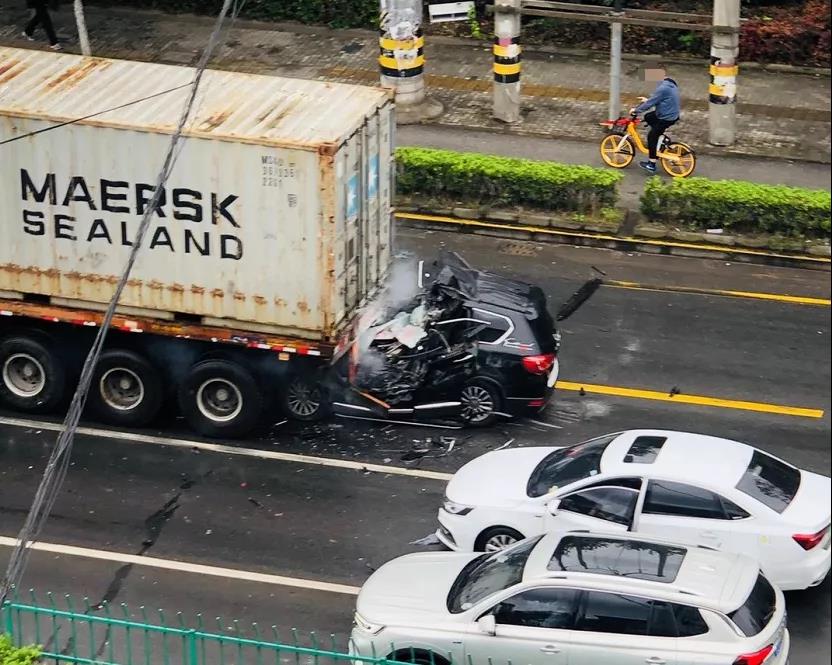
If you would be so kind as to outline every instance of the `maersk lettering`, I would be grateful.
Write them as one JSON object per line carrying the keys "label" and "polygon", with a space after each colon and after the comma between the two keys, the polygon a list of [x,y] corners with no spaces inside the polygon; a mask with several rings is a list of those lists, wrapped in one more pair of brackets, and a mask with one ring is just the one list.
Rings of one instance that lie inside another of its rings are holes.
{"label": "maersk lettering", "polygon": [[[25,233],[35,236],[47,236],[66,241],[131,247],[141,218],[150,207],[156,189],[154,185],[105,178],[95,181],[88,180],[79,174],[66,177],[53,173],[38,176],[20,169],[21,199],[26,206],[22,211],[22,226]],[[238,195],[204,191],[183,187],[161,190],[155,211],[155,225],[148,230],[147,249],[199,256],[217,256],[222,259],[239,260],[243,257],[243,242],[235,235],[208,230],[213,227],[224,226],[239,229],[240,225],[235,217]],[[208,224],[204,231],[198,230],[197,224]],[[94,214],[84,215],[84,208]]]}

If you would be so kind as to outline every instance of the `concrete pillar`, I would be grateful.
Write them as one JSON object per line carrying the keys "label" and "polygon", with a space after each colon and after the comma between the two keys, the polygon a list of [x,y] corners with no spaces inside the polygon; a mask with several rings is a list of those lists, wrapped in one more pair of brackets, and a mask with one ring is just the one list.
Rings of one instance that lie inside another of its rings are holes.
{"label": "concrete pillar", "polygon": [[618,118],[621,114],[620,92],[621,78],[622,44],[622,23],[611,23],[610,73],[609,112],[608,118],[613,120]]}
{"label": "concrete pillar", "polygon": [[379,60],[381,85],[395,89],[397,106],[410,107],[420,104],[425,100],[424,61],[424,38],[422,32],[422,0],[380,0],[380,51]]}
{"label": "concrete pillar", "polygon": [[714,145],[725,146],[734,145],[736,138],[736,81],[738,70],[738,57],[740,10],[740,0],[714,0],[713,21],[714,30],[712,36],[710,67],[709,104],[709,142]]}
{"label": "concrete pillar", "polygon": [[83,2],[82,0],[74,0],[73,8],[81,51],[84,56],[91,56],[91,50],[86,26]]}
{"label": "concrete pillar", "polygon": [[516,123],[521,121],[520,106],[521,49],[519,44],[521,25],[521,0],[497,0],[494,6],[495,35],[493,49],[494,56],[493,115],[495,119],[508,123]]}

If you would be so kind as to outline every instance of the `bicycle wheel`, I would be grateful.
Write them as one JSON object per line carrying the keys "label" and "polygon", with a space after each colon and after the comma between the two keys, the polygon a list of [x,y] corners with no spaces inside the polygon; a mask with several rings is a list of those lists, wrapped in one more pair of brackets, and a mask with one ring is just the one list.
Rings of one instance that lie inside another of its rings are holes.
{"label": "bicycle wheel", "polygon": [[629,138],[614,134],[611,134],[604,137],[600,144],[600,151],[603,161],[608,165],[614,168],[624,168],[631,163],[635,155],[635,150]]}
{"label": "bicycle wheel", "polygon": [[696,159],[694,151],[687,144],[679,142],[672,142],[665,147],[662,153],[674,155],[671,157],[661,157],[661,163],[662,167],[667,174],[673,177],[688,177],[694,172],[696,164]]}

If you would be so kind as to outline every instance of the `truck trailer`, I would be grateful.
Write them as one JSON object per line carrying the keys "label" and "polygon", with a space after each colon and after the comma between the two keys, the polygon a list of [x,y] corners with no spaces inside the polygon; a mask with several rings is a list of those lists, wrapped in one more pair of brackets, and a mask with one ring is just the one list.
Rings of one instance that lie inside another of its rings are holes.
{"label": "truck trailer", "polygon": [[[191,428],[206,436],[242,436],[264,417],[282,411],[299,420],[318,418],[325,406],[318,381],[349,342],[351,324],[385,279],[391,261],[394,109],[391,92],[379,88],[208,70],[204,76],[174,170],[166,184],[115,317],[91,387],[88,406],[97,419],[116,426],[135,427],[150,424],[167,404],[177,404]],[[154,195],[156,179],[195,73],[191,68],[0,47],[0,401],[14,410],[31,413],[55,411],[65,405],[131,248],[139,224]]]}

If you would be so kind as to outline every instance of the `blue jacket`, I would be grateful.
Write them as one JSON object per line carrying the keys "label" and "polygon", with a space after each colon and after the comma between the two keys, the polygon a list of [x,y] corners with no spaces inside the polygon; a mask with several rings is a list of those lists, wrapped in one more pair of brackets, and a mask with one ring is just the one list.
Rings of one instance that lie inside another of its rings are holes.
{"label": "blue jacket", "polygon": [[678,119],[680,115],[680,95],[677,83],[672,78],[664,78],[657,86],[652,96],[636,108],[636,113],[641,113],[655,107],[656,116],[662,120],[674,121]]}

